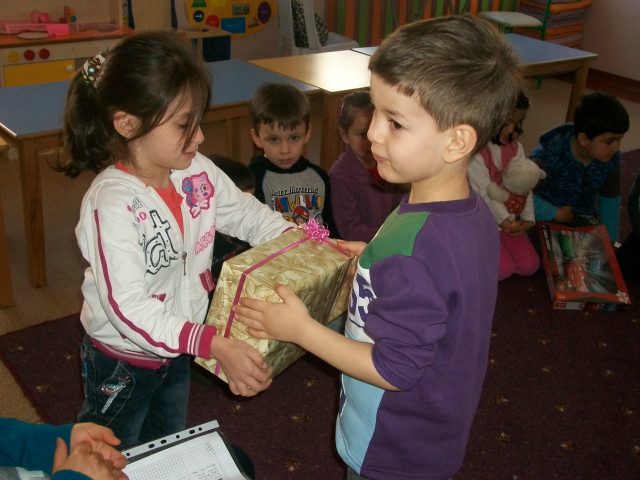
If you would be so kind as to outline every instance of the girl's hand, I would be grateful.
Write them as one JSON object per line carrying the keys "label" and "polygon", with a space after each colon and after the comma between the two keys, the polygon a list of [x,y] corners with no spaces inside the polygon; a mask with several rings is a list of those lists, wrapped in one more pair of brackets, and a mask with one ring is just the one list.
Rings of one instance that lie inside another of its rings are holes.
{"label": "girl's hand", "polygon": [[272,381],[271,377],[272,371],[262,356],[256,349],[244,342],[218,336],[212,338],[210,349],[211,356],[217,360],[228,378],[231,391],[236,395],[253,396],[269,387]]}
{"label": "girl's hand", "polygon": [[77,423],[72,428],[70,438],[70,447],[72,451],[81,443],[86,443],[90,445],[93,452],[97,452],[101,454],[104,459],[112,462],[114,468],[121,470],[126,466],[127,462],[125,456],[115,449],[114,447],[120,444],[120,440],[116,437],[111,429],[92,423]]}
{"label": "girl's hand", "polygon": [[502,222],[500,223],[499,227],[507,234],[511,234],[512,227],[513,223],[509,218],[507,218]]}
{"label": "girl's hand", "polygon": [[71,470],[83,474],[88,477],[95,480],[110,480],[127,479],[126,475],[119,469],[114,467],[114,464],[109,460],[104,458],[102,454],[94,450],[91,444],[86,442],[80,443],[74,447],[69,455],[66,442],[60,438],[57,438],[56,443],[57,447],[54,453],[52,476],[58,472],[64,470]]}
{"label": "girl's hand", "polygon": [[309,316],[307,308],[301,300],[285,285],[276,284],[274,290],[285,303],[277,303],[247,298],[241,298],[240,303],[233,308],[235,319],[247,326],[247,332],[255,338],[266,339],[272,339],[299,344],[306,322],[315,321]]}
{"label": "girl's hand", "polygon": [[518,237],[524,234],[532,227],[534,223],[530,221],[519,220],[514,222],[509,235],[514,237]]}

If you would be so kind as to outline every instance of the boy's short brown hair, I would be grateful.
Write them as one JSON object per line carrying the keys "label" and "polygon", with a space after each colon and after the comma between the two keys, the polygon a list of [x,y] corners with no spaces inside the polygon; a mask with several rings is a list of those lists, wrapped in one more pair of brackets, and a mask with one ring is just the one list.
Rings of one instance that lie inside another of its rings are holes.
{"label": "boy's short brown hair", "polygon": [[505,123],[514,107],[519,90],[522,86],[522,77],[517,56],[502,36],[489,22],[467,15],[462,15],[415,22],[400,28],[382,43],[370,60],[369,69],[385,83],[398,89],[401,93],[416,100],[434,120],[439,131],[461,124],[467,124],[475,128],[478,138],[473,154],[480,150]]}
{"label": "boy's short brown hair", "polygon": [[258,89],[253,98],[250,107],[250,113],[254,130],[258,133],[260,124],[266,124],[271,126],[276,125],[282,129],[289,130],[296,128],[303,121],[307,130],[310,122],[310,106],[308,100],[304,94],[291,84],[283,83],[268,83],[263,85]]}

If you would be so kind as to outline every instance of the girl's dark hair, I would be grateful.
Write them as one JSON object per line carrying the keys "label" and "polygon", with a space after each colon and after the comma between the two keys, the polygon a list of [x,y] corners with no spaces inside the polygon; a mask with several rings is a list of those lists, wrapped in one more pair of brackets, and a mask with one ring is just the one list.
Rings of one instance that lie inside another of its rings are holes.
{"label": "girl's dark hair", "polygon": [[[98,172],[117,159],[131,163],[135,162],[128,147],[130,141],[144,136],[161,123],[167,113],[173,114],[189,101],[193,107],[188,119],[183,139],[185,149],[196,135],[201,120],[210,103],[211,91],[211,80],[205,64],[188,42],[176,34],[169,32],[147,32],[124,37],[108,53],[94,81],[84,79],[82,69],[77,72],[69,87],[64,117],[64,137],[68,158],[67,163],[58,163],[54,168],[73,178],[87,170]],[[123,111],[136,117],[140,123],[132,138],[125,138],[117,132],[113,124],[114,113]]]}
{"label": "girl's dark hair", "polygon": [[370,95],[368,91],[356,91],[345,96],[342,103],[340,111],[339,123],[341,128],[346,132],[354,121],[357,111],[362,109],[366,109],[373,111],[374,107],[371,101]]}
{"label": "girl's dark hair", "polygon": [[[530,106],[530,102],[527,96],[521,89],[518,93],[514,110],[528,110]],[[508,138],[509,142],[511,142],[519,137],[523,133],[522,124],[524,119],[518,122],[515,126],[514,131],[510,134]],[[502,142],[500,138],[500,135],[504,126],[504,124],[491,140],[492,143],[498,145],[502,145]]]}

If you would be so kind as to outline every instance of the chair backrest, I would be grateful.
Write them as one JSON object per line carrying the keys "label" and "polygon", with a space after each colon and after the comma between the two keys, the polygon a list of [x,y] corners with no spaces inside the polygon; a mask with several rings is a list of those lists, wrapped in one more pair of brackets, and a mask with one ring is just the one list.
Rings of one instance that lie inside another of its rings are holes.
{"label": "chair backrest", "polygon": [[[294,22],[292,10],[292,1],[298,0],[277,0],[280,25],[280,32],[279,53],[281,54],[283,44],[291,48],[292,55],[296,51],[301,49],[295,45]],[[301,4],[304,12],[305,25],[309,47],[307,49],[318,52],[321,46],[318,36],[315,24],[315,18],[313,0],[301,0]]]}
{"label": "chair backrest", "polygon": [[284,43],[292,48],[295,46],[295,42],[293,30],[293,22],[292,15],[291,0],[277,0],[278,8],[278,14],[280,26],[280,49]]}
{"label": "chair backrest", "polygon": [[320,49],[321,45],[318,36],[315,21],[315,15],[313,3],[313,0],[302,0],[302,4],[304,11],[305,23],[309,45],[309,49],[314,50]]}

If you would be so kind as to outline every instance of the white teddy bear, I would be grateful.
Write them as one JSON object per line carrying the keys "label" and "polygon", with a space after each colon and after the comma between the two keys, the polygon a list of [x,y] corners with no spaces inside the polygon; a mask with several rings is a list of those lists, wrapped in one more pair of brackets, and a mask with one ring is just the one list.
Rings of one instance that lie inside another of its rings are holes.
{"label": "white teddy bear", "polygon": [[514,157],[502,172],[503,188],[494,182],[490,183],[487,188],[487,196],[493,200],[504,203],[510,213],[509,218],[512,222],[520,215],[524,208],[527,198],[529,194],[541,179],[546,178],[546,173],[538,167],[536,163],[531,160],[524,157]]}

